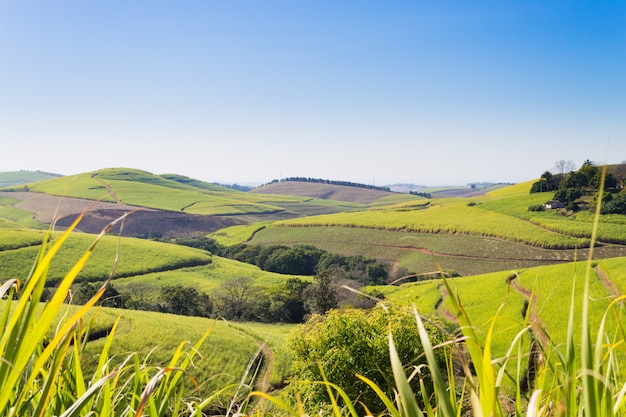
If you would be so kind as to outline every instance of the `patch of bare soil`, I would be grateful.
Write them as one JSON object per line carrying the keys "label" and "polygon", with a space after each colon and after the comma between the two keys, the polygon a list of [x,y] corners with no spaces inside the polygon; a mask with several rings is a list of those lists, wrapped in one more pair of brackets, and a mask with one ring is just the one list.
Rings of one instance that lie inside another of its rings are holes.
{"label": "patch of bare soil", "polygon": [[343,201],[364,204],[369,204],[381,198],[397,194],[392,192],[387,191],[340,185],[291,181],[286,181],[264,185],[249,192],[253,193],[272,194],[298,196]]}
{"label": "patch of bare soil", "polygon": [[[133,237],[146,238],[157,238],[192,237],[213,232],[225,227],[242,223],[234,219],[203,215],[196,215],[176,212],[139,210],[130,214],[123,223],[114,227],[111,232]],[[118,218],[128,211],[119,209],[103,209],[87,212],[78,226],[79,230],[88,233],[98,233],[112,221]],[[58,220],[56,225],[67,227],[75,220],[78,214],[72,214]]]}
{"label": "patch of bare soil", "polygon": [[[73,198],[66,198],[31,192],[4,192],[0,194],[21,200],[15,207],[33,213],[36,220],[49,224],[57,217],[56,227],[68,227],[77,217],[82,212],[87,211],[76,229],[88,233],[99,233],[112,221],[120,217],[125,213],[133,211],[124,221],[121,233],[124,236],[147,238],[195,237],[199,234],[207,234],[228,226],[243,224],[238,219],[148,209],[128,205]],[[120,225],[112,229],[110,233],[120,233]]]}
{"label": "patch of bare soil", "polygon": [[121,204],[106,202],[100,202],[91,200],[67,197],[60,197],[42,193],[32,192],[0,192],[1,196],[17,199],[21,201],[15,204],[15,208],[33,213],[36,221],[49,224],[57,217],[80,213],[86,210],[115,209],[120,209],[128,211],[137,209],[137,207]]}

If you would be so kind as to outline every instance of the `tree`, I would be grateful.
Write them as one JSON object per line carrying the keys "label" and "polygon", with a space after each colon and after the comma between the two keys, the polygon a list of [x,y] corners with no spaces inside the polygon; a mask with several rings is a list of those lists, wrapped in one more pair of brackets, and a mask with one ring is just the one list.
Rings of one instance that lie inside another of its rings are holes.
{"label": "tree", "polygon": [[570,160],[560,160],[555,163],[555,169],[557,173],[563,175],[570,172],[575,170],[576,168],[575,164]]}
{"label": "tree", "polygon": [[164,312],[181,315],[190,316],[200,316],[209,317],[213,311],[213,306],[209,298],[206,294],[197,292],[199,291],[192,287],[186,287],[179,284],[172,286],[167,286],[162,288],[160,294],[159,310]]}
{"label": "tree", "polygon": [[227,319],[242,319],[251,318],[253,309],[255,305],[255,299],[259,290],[253,286],[253,280],[248,277],[240,277],[224,282],[215,292],[215,310],[217,314]]}
{"label": "tree", "polygon": [[379,262],[374,262],[376,263],[371,263],[367,265],[366,269],[366,273],[370,282],[370,284],[375,285],[382,285],[386,284],[388,275],[388,269],[386,265]]}
{"label": "tree", "polygon": [[315,277],[315,281],[303,291],[302,296],[309,311],[313,313],[323,314],[329,310],[337,306],[337,282],[345,277],[345,271],[337,267],[330,267],[318,273]]}
{"label": "tree", "polygon": [[[87,303],[100,289],[102,285],[101,283],[91,282],[83,282],[76,286],[72,299],[73,303],[81,305]],[[114,286],[110,284],[108,284],[102,297],[99,303],[102,306],[118,308],[124,308],[123,298]]]}

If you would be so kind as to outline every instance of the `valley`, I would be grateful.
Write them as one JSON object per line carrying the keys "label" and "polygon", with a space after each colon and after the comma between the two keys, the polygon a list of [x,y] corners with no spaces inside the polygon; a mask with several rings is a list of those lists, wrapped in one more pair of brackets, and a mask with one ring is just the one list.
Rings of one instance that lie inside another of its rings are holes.
{"label": "valley", "polygon": [[[180,340],[198,341],[206,329],[215,327],[192,374],[196,380],[209,381],[197,395],[207,396],[247,375],[247,394],[254,386],[265,393],[289,390],[295,329],[298,322],[336,308],[342,312],[357,307],[370,312],[377,303],[395,309],[415,307],[420,314],[451,329],[460,324],[455,297],[462,301],[463,313],[472,318],[480,343],[488,343],[495,358],[504,357],[528,326],[535,328],[519,349],[528,350],[534,336],[557,347],[571,338],[581,338],[581,329],[569,334],[564,326],[571,314],[563,300],[573,300],[573,305],[587,305],[590,325],[617,332],[622,311],[615,311],[616,319],[604,317],[626,290],[626,221],[622,215],[605,215],[596,220],[590,211],[528,210],[552,199],[553,192],[530,193],[533,181],[470,193],[426,197],[343,185],[293,181],[275,182],[246,193],[176,175],[155,175],[142,171],[118,168],[9,186],[0,191],[0,277],[26,280],[42,246],[64,241],[47,270],[46,292],[51,298],[82,256],[98,243],[72,282],[71,312],[90,299],[105,281],[115,292],[93,320],[93,329],[106,334],[116,327],[115,342],[107,347],[111,356],[122,358],[130,352],[150,353],[151,363],[164,365]],[[283,273],[289,262],[316,262],[311,274]],[[96,358],[107,342],[99,337],[86,344],[86,354]],[[322,300],[318,292],[327,285],[332,297]],[[516,388],[511,380],[501,388],[511,394]],[[198,305],[197,309],[174,307],[179,302]],[[375,278],[374,270],[385,272],[383,278]],[[214,409],[223,411],[226,405],[220,402]],[[93,364],[87,360],[86,367],[91,373]],[[123,221],[107,227],[125,214]],[[552,349],[545,355],[559,355]]]}

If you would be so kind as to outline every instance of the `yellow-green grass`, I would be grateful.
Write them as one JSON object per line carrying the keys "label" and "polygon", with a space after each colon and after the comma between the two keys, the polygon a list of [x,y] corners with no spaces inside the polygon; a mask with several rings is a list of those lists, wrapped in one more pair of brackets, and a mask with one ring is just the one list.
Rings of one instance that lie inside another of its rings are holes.
{"label": "yellow-green grass", "polygon": [[241,200],[221,198],[210,201],[202,201],[196,202],[184,208],[185,212],[192,214],[229,215],[252,214],[263,214],[274,213],[282,211],[283,209],[279,207],[262,204],[241,202]]}
{"label": "yellow-green grass", "polygon": [[532,194],[518,195],[505,198],[487,197],[483,197],[476,200],[480,208],[486,210],[516,217],[520,219],[527,220],[534,217],[557,217],[557,210],[547,210],[542,212],[530,211],[527,209],[531,206],[543,205],[548,201],[553,199],[553,193],[534,193]]}
{"label": "yellow-green grass", "polygon": [[[116,364],[132,353],[138,353],[140,358],[145,358],[148,364],[156,366],[165,366],[180,343],[187,341],[190,346],[196,343],[211,326],[215,326],[208,339],[200,348],[200,355],[194,359],[194,366],[190,368],[187,376],[196,379],[200,385],[199,397],[205,397],[230,384],[238,384],[245,373],[247,365],[258,350],[258,344],[254,338],[226,322],[197,317],[190,317],[151,312],[102,308],[98,314],[104,316],[98,319],[98,327],[105,327],[108,322],[110,326],[119,315],[121,319],[111,349],[111,354]],[[89,342],[86,351],[86,363],[89,368],[95,366],[105,342],[104,338]]]}
{"label": "yellow-green grass", "polygon": [[[285,385],[287,378],[291,373],[290,367],[291,365],[291,358],[286,349],[286,341],[290,333],[297,325],[291,324],[272,324],[248,322],[238,323],[230,322],[231,327],[235,328],[251,336],[259,342],[264,343],[272,350],[273,356],[273,362],[270,370],[269,383],[273,388],[279,388]],[[270,358],[266,357],[266,361],[265,366],[267,366]]]}
{"label": "yellow-green grass", "polygon": [[169,174],[160,176],[143,171],[128,169],[105,169],[98,171],[54,179],[33,184],[30,190],[57,195],[107,201],[118,200],[126,204],[137,206],[174,211],[183,211],[194,214],[217,215],[240,215],[277,213],[288,210],[303,214],[314,209],[323,212],[331,212],[364,207],[357,204],[302,197],[245,193],[189,179],[182,180],[177,176]]}
{"label": "yellow-green grass", "polygon": [[219,244],[225,246],[231,246],[249,241],[254,235],[256,233],[271,224],[270,222],[263,222],[259,223],[255,223],[250,225],[240,225],[224,228],[209,235],[209,237],[215,240]]}
{"label": "yellow-green grass", "polygon": [[[592,222],[581,221],[570,218],[531,218],[532,223],[552,231],[582,238],[590,238],[594,226]],[[626,224],[600,222],[597,226],[597,241],[620,244],[626,244]]]}
{"label": "yellow-green grass", "polygon": [[[554,343],[562,348],[566,341],[570,302],[574,285],[575,316],[579,322],[581,315],[586,262],[571,263],[530,268],[516,271],[506,271],[459,278],[449,280],[452,286],[457,289],[462,305],[475,326],[482,331],[478,333],[484,335],[492,319],[496,320],[493,348],[495,358],[503,356],[509,348],[514,337],[523,327],[522,313],[525,301],[531,292],[535,294],[535,303],[529,308],[538,318],[537,325],[545,329]],[[428,313],[432,312],[435,299],[443,293],[436,289],[441,283],[440,279],[421,283],[405,284],[387,296],[387,302],[403,304],[415,304],[419,310]],[[590,324],[592,329],[597,329],[604,314],[614,297],[593,271],[590,281]],[[597,261],[600,267],[622,292],[626,288],[626,258],[616,258]],[[526,293],[516,291],[506,280],[517,272],[516,282]],[[452,312],[450,300],[446,298],[442,306]],[[610,321],[608,331],[609,335],[616,329],[615,322]],[[580,327],[575,332],[575,340],[581,340]],[[534,332],[537,337],[541,337],[537,326]],[[501,304],[505,302],[504,308],[496,315]]]}
{"label": "yellow-green grass", "polygon": [[[536,311],[541,321],[545,326],[550,337],[561,353],[565,352],[565,346],[567,338],[567,327],[572,289],[574,287],[574,339],[577,344],[581,339],[581,328],[583,304],[583,291],[585,280],[586,262],[565,265],[544,267],[540,269],[523,271],[520,275],[520,284],[536,293]],[[591,340],[595,341],[597,332],[602,318],[614,297],[592,270],[589,283],[588,315],[591,332]],[[615,316],[609,312],[608,319],[605,330],[607,335],[614,336],[618,327],[615,321]],[[623,349],[618,349],[614,352],[620,361],[625,359]],[[618,318],[623,322],[624,317],[622,309],[618,308]],[[624,266],[624,258],[620,261]],[[621,369],[622,375],[626,370]],[[550,349],[548,354],[552,354]]]}
{"label": "yellow-green grass", "polygon": [[[118,199],[122,202],[131,205],[174,211],[180,211],[202,201],[209,202],[222,202],[224,206],[236,203],[247,206],[244,202],[249,202],[253,200],[243,193],[220,188],[216,190],[195,187],[138,170],[120,169],[108,169],[53,179],[36,183],[31,186],[30,190],[56,195],[106,201],[114,201]],[[252,203],[249,207],[253,213],[268,211],[265,205]],[[219,210],[209,210],[200,214],[230,214],[223,213]],[[193,213],[200,213],[197,209]],[[278,207],[272,210],[280,210]]]}
{"label": "yellow-green grass", "polygon": [[261,270],[257,266],[229,259],[213,256],[211,263],[200,266],[176,269],[144,274],[137,274],[124,278],[115,279],[114,284],[117,289],[127,292],[134,288],[140,289],[148,299],[152,299],[157,297],[162,287],[180,285],[193,287],[202,292],[210,293],[223,283],[232,279],[244,277],[251,278],[255,286],[269,287],[283,283],[288,279],[296,277],[305,280],[310,280],[310,277],[279,274]]}
{"label": "yellow-green grass", "polygon": [[[518,332],[523,329],[523,320],[522,313],[525,297],[511,289],[507,283],[507,279],[511,274],[510,270],[451,280],[452,287],[457,289],[461,302],[472,322],[479,330],[479,335],[485,335],[491,322],[495,317],[496,321],[493,345],[494,357],[498,358],[504,356]],[[445,297],[443,306],[453,312],[449,297]],[[498,315],[498,310],[504,302],[504,306]]]}
{"label": "yellow-green grass", "polygon": [[600,270],[607,274],[611,281],[615,286],[618,291],[622,294],[626,294],[626,257],[621,258],[605,259],[597,261],[597,265]]}
{"label": "yellow-green grass", "polygon": [[422,203],[429,201],[423,197],[418,196],[409,194],[401,193],[397,193],[379,199],[369,204],[370,207],[379,207],[390,206],[402,203],[406,203],[408,202],[413,203],[417,202]]}
{"label": "yellow-green grass", "polygon": [[424,315],[432,314],[436,312],[435,308],[442,295],[440,288],[441,282],[438,278],[437,280],[432,280],[419,282],[415,282],[403,284],[398,287],[389,287],[395,289],[389,293],[389,289],[379,286],[374,288],[383,292],[386,302],[393,304],[410,306],[415,305],[420,313]]}
{"label": "yellow-green grass", "polygon": [[488,192],[486,196],[493,197],[511,197],[519,195],[528,195],[533,184],[537,180],[528,181],[504,187],[494,190]]}
{"label": "yellow-green grass", "polygon": [[54,195],[72,197],[83,198],[93,200],[98,200],[112,202],[116,201],[110,194],[104,184],[93,177],[92,174],[80,174],[51,179],[34,183],[29,186],[31,191],[46,193]]}
{"label": "yellow-green grass", "polygon": [[0,251],[31,246],[39,246],[45,237],[45,232],[29,229],[5,228],[4,225],[0,228]]}
{"label": "yellow-green grass", "polygon": [[510,241],[523,243],[539,247],[561,249],[588,246],[588,239],[582,239],[565,236],[544,229],[512,216],[482,209],[478,206],[469,206],[463,200],[455,201],[439,204],[433,204],[428,209],[407,211],[387,210],[370,210],[362,212],[341,213],[288,220],[276,222],[276,226],[327,226],[360,227],[388,230],[401,230],[426,233],[444,233],[465,234],[481,236],[499,237]]}
{"label": "yellow-green grass", "polygon": [[[119,243],[120,258],[116,269],[115,277],[138,275],[156,271],[177,269],[189,266],[206,264],[211,262],[211,255],[205,251],[188,247],[132,238],[120,238],[113,236],[104,236],[76,281],[101,281],[106,279],[112,271]],[[55,257],[50,266],[48,281],[54,283],[67,273],[72,264],[87,249],[94,239],[93,235],[76,233],[71,235]],[[36,245],[12,250],[0,251],[0,277],[27,277],[39,249]],[[35,234],[25,233],[26,238],[35,240]],[[53,233],[53,239],[60,233]],[[10,233],[10,229],[1,233]]]}
{"label": "yellow-green grass", "polygon": [[25,227],[40,229],[46,229],[48,226],[35,220],[32,213],[22,210],[17,209],[12,206],[20,200],[12,198],[0,196],[0,219],[5,220],[2,227],[16,227],[27,228]]}

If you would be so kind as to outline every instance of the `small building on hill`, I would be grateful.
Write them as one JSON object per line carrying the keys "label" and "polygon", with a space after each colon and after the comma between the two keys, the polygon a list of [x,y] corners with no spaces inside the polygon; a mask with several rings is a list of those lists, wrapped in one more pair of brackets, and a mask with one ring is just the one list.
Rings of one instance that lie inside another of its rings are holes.
{"label": "small building on hill", "polygon": [[551,200],[545,203],[545,207],[548,209],[554,209],[565,208],[565,204],[564,204],[559,201],[555,200]]}

